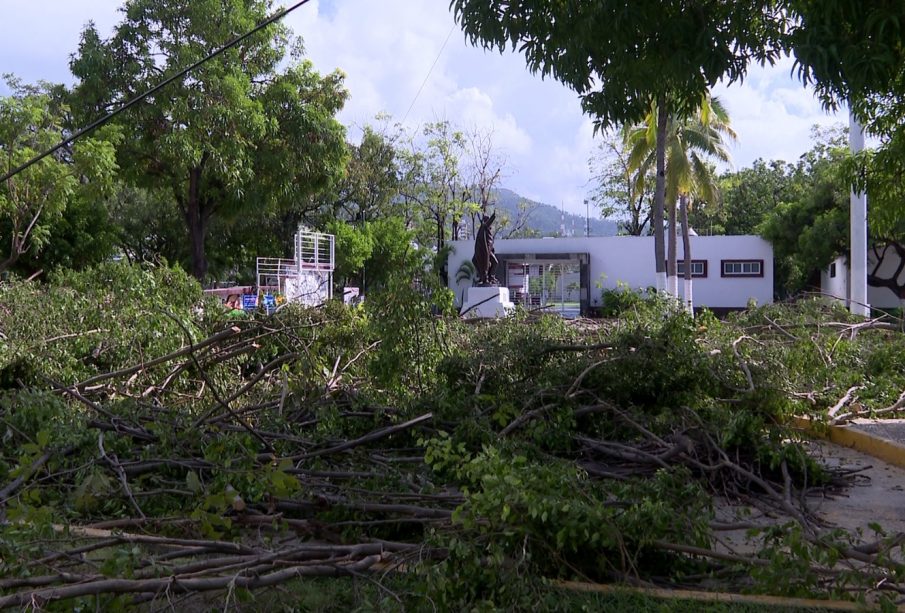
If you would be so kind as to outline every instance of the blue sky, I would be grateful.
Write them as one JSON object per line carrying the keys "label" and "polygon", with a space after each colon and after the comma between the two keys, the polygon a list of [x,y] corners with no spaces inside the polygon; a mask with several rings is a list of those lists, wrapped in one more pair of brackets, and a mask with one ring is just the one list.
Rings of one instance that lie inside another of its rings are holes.
{"label": "blue sky", "polygon": [[[427,121],[446,119],[466,129],[492,130],[494,146],[506,161],[504,185],[528,197],[584,214],[583,200],[590,189],[588,163],[596,144],[590,120],[582,114],[576,95],[557,83],[528,73],[521,55],[490,53],[468,46],[461,31],[454,27],[447,0],[314,0],[286,18],[289,26],[305,40],[307,54],[319,70],[326,72],[340,67],[346,74],[351,97],[339,118],[350,127],[350,138],[357,138],[357,127],[373,122],[376,113],[387,113],[399,121],[411,105],[405,124],[413,128]],[[792,61],[788,58],[772,69],[754,67],[744,83],[715,91],[725,102],[740,140],[732,149],[735,168],[749,166],[756,158],[794,160],[810,147],[810,127],[848,121],[824,114],[814,96],[791,78]],[[68,58],[76,49],[81,28],[92,19],[104,36],[118,20],[119,0],[3,0],[3,18],[0,22],[0,73],[12,73],[29,82],[40,80],[70,82]]]}

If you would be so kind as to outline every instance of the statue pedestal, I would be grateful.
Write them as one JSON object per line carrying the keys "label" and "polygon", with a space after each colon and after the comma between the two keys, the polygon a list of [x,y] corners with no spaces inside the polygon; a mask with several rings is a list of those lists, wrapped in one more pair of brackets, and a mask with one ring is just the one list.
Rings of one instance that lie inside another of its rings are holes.
{"label": "statue pedestal", "polygon": [[510,300],[509,289],[504,287],[471,287],[466,290],[466,299],[461,312],[464,317],[473,317],[486,318],[505,317],[515,309],[515,305]]}

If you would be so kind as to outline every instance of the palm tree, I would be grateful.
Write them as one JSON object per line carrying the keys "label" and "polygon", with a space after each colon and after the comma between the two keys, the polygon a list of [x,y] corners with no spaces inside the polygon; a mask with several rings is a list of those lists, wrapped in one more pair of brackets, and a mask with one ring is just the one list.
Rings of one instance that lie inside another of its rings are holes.
{"label": "palm tree", "polygon": [[[467,283],[467,287],[471,287],[474,283],[477,273],[475,266],[471,260],[464,260],[457,270],[455,280],[457,285],[463,283]],[[463,290],[460,302],[464,305],[465,298],[465,294],[467,290]]]}
{"label": "palm tree", "polygon": [[[727,141],[735,141],[736,135],[730,126],[728,114],[720,100],[707,94],[694,114],[689,116],[670,116],[667,121],[665,140],[665,199],[668,210],[669,239],[667,261],[667,292],[678,298],[678,286],[676,253],[677,206],[681,204],[684,254],[685,300],[688,309],[693,307],[690,239],[688,234],[687,211],[689,198],[712,203],[717,199],[717,187],[715,177],[706,160],[713,159],[727,162],[731,159],[726,146]],[[644,122],[624,128],[623,137],[630,152],[628,165],[640,171],[637,175],[642,182],[646,173],[656,162],[656,131],[658,113],[655,105]]]}

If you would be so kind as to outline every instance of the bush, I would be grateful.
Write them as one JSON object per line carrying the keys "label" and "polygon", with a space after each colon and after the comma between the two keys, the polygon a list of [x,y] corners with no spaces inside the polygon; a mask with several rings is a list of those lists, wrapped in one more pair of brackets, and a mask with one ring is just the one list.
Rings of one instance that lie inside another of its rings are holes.
{"label": "bush", "polygon": [[53,275],[46,284],[17,281],[0,285],[0,330],[6,339],[0,346],[0,386],[44,384],[43,376],[68,384],[96,374],[131,365],[144,356],[155,357],[177,349],[190,340],[198,340],[203,334],[203,322],[198,320],[195,311],[203,304],[201,287],[180,269],[163,267],[143,267],[121,263],[106,263],[80,272],[66,271]]}

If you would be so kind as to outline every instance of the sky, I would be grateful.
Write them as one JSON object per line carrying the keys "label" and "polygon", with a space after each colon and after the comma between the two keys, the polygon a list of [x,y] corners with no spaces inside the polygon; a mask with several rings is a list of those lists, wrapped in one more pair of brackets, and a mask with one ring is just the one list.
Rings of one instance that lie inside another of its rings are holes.
{"label": "sky", "polygon": [[[528,198],[558,206],[577,214],[585,214],[584,201],[592,187],[588,162],[598,143],[591,120],[582,113],[577,95],[557,82],[530,73],[521,54],[489,52],[470,46],[454,23],[447,0],[313,0],[285,18],[287,23],[304,41],[307,56],[322,73],[342,69],[351,96],[339,118],[349,129],[349,140],[356,142],[364,125],[374,124],[377,113],[387,113],[413,130],[428,121],[447,120],[465,130],[491,131],[494,148],[505,162],[503,185]],[[823,112],[815,96],[792,78],[792,59],[785,59],[772,68],[752,67],[745,82],[714,90],[726,106],[739,140],[731,147],[734,169],[749,166],[758,158],[794,161],[811,147],[811,126],[847,123],[847,115],[832,116]],[[94,21],[102,36],[108,35],[119,19],[120,0],[0,0],[0,73],[12,73],[27,82],[45,81],[71,83],[68,58],[77,48],[80,33],[87,21]]]}

